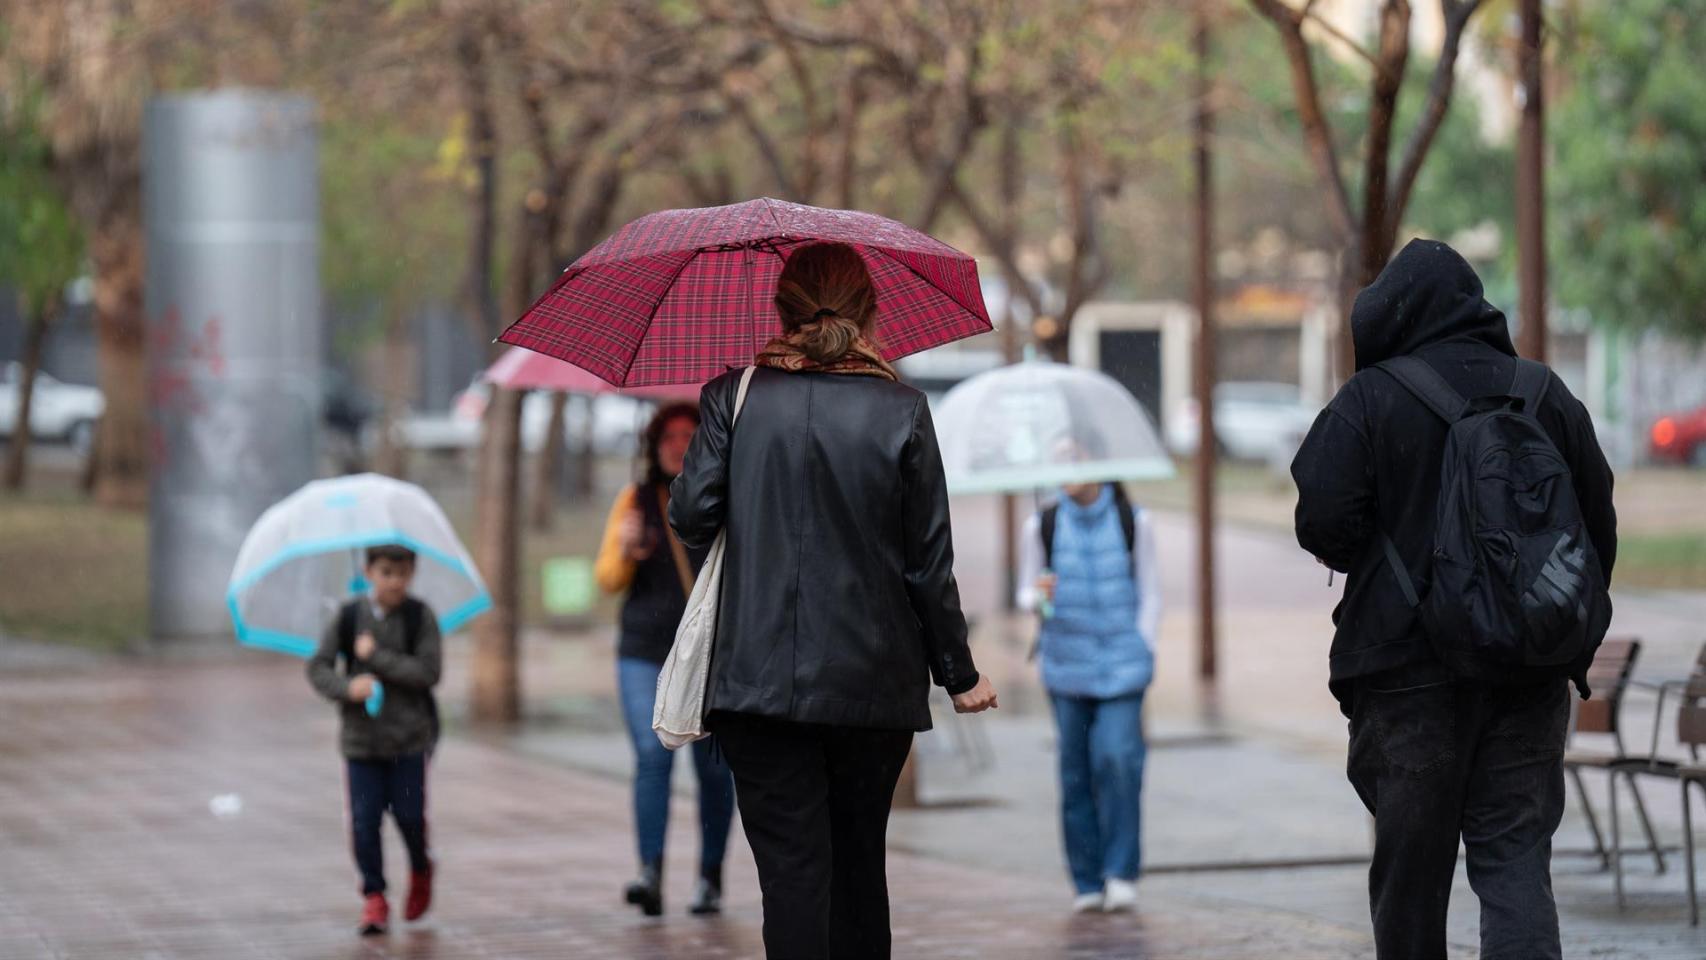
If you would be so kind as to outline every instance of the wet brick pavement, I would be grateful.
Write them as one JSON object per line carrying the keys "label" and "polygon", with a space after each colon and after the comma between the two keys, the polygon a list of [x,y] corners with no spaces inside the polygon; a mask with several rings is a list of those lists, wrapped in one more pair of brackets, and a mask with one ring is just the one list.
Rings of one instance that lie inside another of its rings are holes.
{"label": "wet brick pavement", "polygon": [[[330,709],[312,700],[296,663],[250,654],[214,663],[136,664],[11,672],[0,684],[0,958],[280,958],[614,958],[641,960],[759,957],[759,911],[750,857],[739,841],[730,868],[728,914],[709,921],[684,915],[694,853],[686,804],[673,820],[669,916],[650,922],[616,902],[633,860],[627,792],[622,784],[531,759],[455,731],[444,745],[430,775],[430,814],[440,869],[439,902],[424,923],[395,926],[389,937],[363,940],[352,933],[359,904],[347,846],[341,770]],[[1196,898],[1149,897],[1134,916],[1071,918],[1064,914],[1059,877],[998,873],[895,853],[890,862],[896,957],[904,960],[1094,958],[1354,958],[1369,954],[1363,931],[1258,908],[1239,909]],[[216,817],[209,802],[222,794],[241,798],[240,813]],[[401,876],[401,846],[388,834],[388,858],[394,882]]]}

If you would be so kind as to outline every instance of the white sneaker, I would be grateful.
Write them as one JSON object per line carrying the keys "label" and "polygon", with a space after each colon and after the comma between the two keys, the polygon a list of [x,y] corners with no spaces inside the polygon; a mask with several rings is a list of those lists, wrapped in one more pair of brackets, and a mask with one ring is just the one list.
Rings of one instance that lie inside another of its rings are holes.
{"label": "white sneaker", "polygon": [[1074,914],[1082,914],[1102,911],[1104,907],[1104,895],[1099,892],[1078,895],[1072,902],[1072,910]]}
{"label": "white sneaker", "polygon": [[1103,903],[1102,909],[1108,913],[1131,911],[1137,906],[1137,890],[1134,882],[1109,878],[1106,883],[1102,899]]}

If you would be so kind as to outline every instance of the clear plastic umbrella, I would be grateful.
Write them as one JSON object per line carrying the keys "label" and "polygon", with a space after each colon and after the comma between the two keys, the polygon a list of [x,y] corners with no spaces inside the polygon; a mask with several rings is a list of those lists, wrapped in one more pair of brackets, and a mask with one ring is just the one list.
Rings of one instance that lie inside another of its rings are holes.
{"label": "clear plastic umbrella", "polygon": [[950,493],[967,494],[1032,491],[1063,484],[1168,478],[1174,475],[1174,466],[1148,414],[1124,386],[1099,371],[1032,359],[971,377],[948,392],[933,413]]}
{"label": "clear plastic umbrella", "polygon": [[[366,590],[363,553],[368,546],[399,545],[415,551],[418,561],[411,593],[432,607],[444,632],[453,632],[490,607],[490,597],[478,572],[447,518],[432,497],[418,486],[372,473],[311,482],[264,512],[244,540],[228,586],[227,601],[240,643],[307,658],[318,648],[318,637],[343,603]],[[378,683],[374,700],[369,702],[369,712],[377,711]]]}

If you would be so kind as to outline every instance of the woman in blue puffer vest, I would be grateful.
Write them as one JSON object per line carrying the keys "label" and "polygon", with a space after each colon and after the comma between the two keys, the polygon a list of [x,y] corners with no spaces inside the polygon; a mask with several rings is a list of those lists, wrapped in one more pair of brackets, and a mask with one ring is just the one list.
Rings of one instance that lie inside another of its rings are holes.
{"label": "woman in blue puffer vest", "polygon": [[1132,506],[1117,483],[1063,486],[1060,501],[1029,518],[1022,542],[1018,605],[1043,615],[1039,643],[1043,684],[1049,692],[1059,734],[1060,780],[1063,837],[1070,874],[1076,890],[1075,912],[1130,910],[1136,903],[1135,883],[1141,868],[1141,791],[1146,753],[1141,714],[1144,694],[1153,676],[1155,635],[1160,621],[1160,594],[1153,533],[1147,512]]}

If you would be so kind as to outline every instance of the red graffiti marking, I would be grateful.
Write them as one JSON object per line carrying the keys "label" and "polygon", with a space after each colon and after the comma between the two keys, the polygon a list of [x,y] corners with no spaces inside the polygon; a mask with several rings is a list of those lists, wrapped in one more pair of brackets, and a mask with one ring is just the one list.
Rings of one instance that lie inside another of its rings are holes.
{"label": "red graffiti marking", "polygon": [[151,439],[156,467],[165,466],[169,451],[164,427],[184,416],[205,415],[207,405],[197,386],[198,381],[206,378],[223,379],[227,367],[224,354],[222,324],[217,316],[211,317],[192,334],[187,332],[179,307],[171,306],[163,313],[154,327],[151,338],[153,360],[148,388],[152,418]]}

